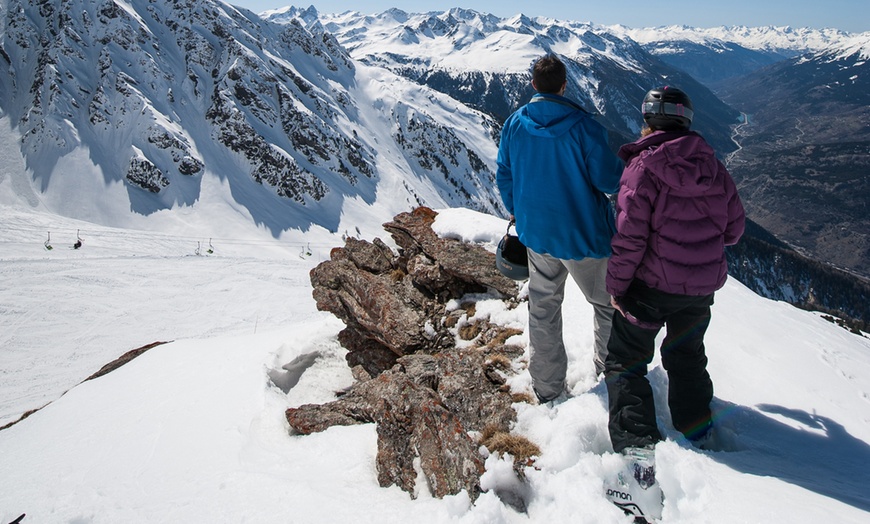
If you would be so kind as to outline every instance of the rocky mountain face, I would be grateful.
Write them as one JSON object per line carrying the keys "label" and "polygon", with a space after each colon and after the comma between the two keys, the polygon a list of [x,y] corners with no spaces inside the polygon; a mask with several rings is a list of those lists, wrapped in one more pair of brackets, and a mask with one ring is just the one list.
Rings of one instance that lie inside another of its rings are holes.
{"label": "rocky mountain face", "polygon": [[860,278],[800,253],[771,235],[753,222],[748,221],[746,232],[739,243],[726,249],[730,275],[760,295],[775,300],[786,302],[806,310],[824,312],[826,318],[857,334],[870,332],[870,281]]}
{"label": "rocky mountain face", "polygon": [[748,123],[737,128],[737,138],[742,148],[731,157],[728,165],[738,184],[750,217],[784,241],[812,257],[865,277],[870,277],[870,219],[867,214],[870,197],[870,103],[870,37],[864,36],[821,52],[783,61],[761,70],[723,89],[723,98],[748,115]]}
{"label": "rocky mountain face", "polygon": [[691,76],[666,64],[629,39],[621,38],[608,29],[585,24],[519,15],[507,20],[470,10],[456,8],[443,13],[410,14],[395,8],[375,16],[346,13],[339,15],[321,15],[311,8],[304,10],[289,8],[265,14],[267,19],[279,22],[300,21],[313,31],[322,29],[334,35],[356,60],[385,68],[416,82],[444,93],[501,121],[529,99],[534,93],[530,85],[530,68],[535,59],[548,53],[557,53],[568,66],[569,85],[566,95],[598,115],[598,119],[614,133],[616,145],[633,140],[643,126],[637,107],[650,87],[668,84],[680,85],[692,93],[702,111],[698,112],[696,126],[716,147],[726,152],[734,148],[727,126],[740,116]]}
{"label": "rocky mountain face", "polygon": [[[405,198],[410,204],[458,205],[498,214],[502,210],[493,189],[494,122],[482,114],[442,100],[398,78],[375,77],[370,81],[329,33],[313,34],[296,22],[277,25],[221,2],[209,0],[133,0],[123,3],[112,0],[2,0],[0,46],[0,106],[21,139],[21,149],[34,178],[45,191],[55,177],[83,176],[68,168],[68,154],[84,151],[106,183],[121,182],[127,187],[132,211],[143,214],[196,202],[206,171],[227,181],[236,200],[275,232],[316,223],[334,231],[343,198],[358,196],[373,202],[379,183],[391,176],[407,179]],[[395,103],[378,97],[385,91],[411,93]],[[363,90],[360,85],[382,83],[385,87]],[[399,151],[387,158],[383,150]]]}

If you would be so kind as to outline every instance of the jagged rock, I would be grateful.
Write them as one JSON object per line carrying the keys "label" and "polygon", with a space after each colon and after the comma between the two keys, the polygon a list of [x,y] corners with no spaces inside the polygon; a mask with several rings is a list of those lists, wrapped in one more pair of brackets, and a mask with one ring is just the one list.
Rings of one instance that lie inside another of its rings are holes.
{"label": "jagged rock", "polygon": [[154,193],[158,193],[170,183],[163,172],[158,168],[149,160],[145,158],[132,158],[126,174],[126,179],[133,184]]}
{"label": "jagged rock", "polygon": [[479,493],[478,480],[483,471],[483,460],[477,451],[477,445],[470,437],[460,421],[443,403],[436,392],[427,386],[416,383],[412,377],[399,370],[382,373],[379,377],[360,384],[339,400],[322,406],[308,405],[287,411],[287,419],[295,430],[304,434],[323,430],[334,425],[349,425],[370,422],[377,423],[378,443],[377,466],[379,484],[384,487],[394,484],[411,493],[415,492],[417,473],[413,463],[418,459],[433,495],[439,497],[466,490],[475,497]]}
{"label": "jagged rock", "polygon": [[[318,309],[332,312],[348,326],[338,336],[340,343],[349,350],[347,359],[358,382],[334,401],[323,405],[306,405],[286,410],[286,418],[294,431],[305,435],[335,426],[376,422],[378,437],[377,472],[381,486],[396,485],[415,495],[418,470],[423,472],[431,493],[438,498],[466,490],[473,499],[480,493],[479,480],[484,468],[475,435],[495,431],[508,432],[515,417],[510,390],[505,386],[512,359],[521,355],[523,349],[504,345],[505,340],[518,332],[478,320],[472,321],[474,300],[463,302],[461,309],[447,312],[446,302],[474,293],[486,293],[514,302],[518,292],[516,283],[496,271],[493,255],[481,247],[438,237],[431,228],[436,212],[424,207],[400,215],[384,226],[399,247],[398,255],[377,238],[372,243],[348,237],[344,247],[333,249],[330,259],[312,270],[310,276]],[[457,338],[463,340],[463,347],[456,347]]]}
{"label": "jagged rock", "polygon": [[394,270],[392,262],[393,254],[389,247],[376,237],[372,243],[359,240],[353,237],[348,237],[346,240],[347,249],[335,254],[335,256],[346,254],[353,263],[360,269],[376,274],[381,274]]}
{"label": "jagged rock", "polygon": [[479,479],[484,470],[483,459],[477,450],[478,446],[470,437],[458,418],[445,407],[434,391],[400,376],[392,383],[397,393],[380,400],[377,422],[378,442],[377,467],[380,486],[396,484],[407,492],[414,493],[417,475],[415,461],[419,460],[419,466],[425,476],[431,494],[439,498],[466,490],[474,500],[480,492]]}
{"label": "jagged rock", "polygon": [[437,269],[444,273],[433,280],[429,271],[425,269],[421,272],[421,282],[432,280],[430,290],[438,294],[444,291],[450,291],[453,299],[466,293],[492,288],[506,297],[517,297],[517,284],[495,270],[495,255],[480,247],[456,240],[438,237],[431,227],[437,214],[427,207],[419,207],[411,213],[403,213],[396,216],[393,221],[383,225],[395,241],[404,251],[407,258],[423,253],[428,260],[437,261]]}
{"label": "jagged rock", "polygon": [[338,400],[324,405],[305,405],[287,410],[286,417],[291,427],[298,433],[307,434],[322,431],[336,425],[350,425],[374,422],[378,425],[378,445],[377,466],[379,482],[382,486],[396,485],[414,494],[417,472],[412,464],[418,457],[433,496],[440,497],[466,490],[474,499],[480,491],[479,478],[483,471],[483,459],[478,452],[478,444],[468,432],[497,427],[506,432],[515,417],[509,392],[502,390],[503,380],[492,379],[487,365],[486,352],[478,348],[454,349],[434,355],[416,354],[399,358],[395,367],[373,379],[357,384]]}
{"label": "jagged rock", "polygon": [[[427,317],[424,308],[436,306],[410,283],[407,275],[398,278],[390,274],[375,274],[360,270],[341,250],[333,250],[333,260],[321,264],[311,271],[311,280],[314,287],[313,295],[319,309],[332,312],[348,326],[340,335],[340,341],[350,352],[348,356],[349,363],[356,360],[373,376],[386,369],[377,363],[384,362],[390,367],[397,356],[427,349],[430,341],[423,328]],[[375,359],[359,359],[355,353],[368,353],[381,355]]]}
{"label": "jagged rock", "polygon": [[359,367],[369,377],[376,376],[384,370],[390,369],[396,362],[400,355],[396,352],[392,351],[380,342],[366,337],[354,328],[348,327],[340,332],[338,336],[339,343],[349,351],[346,357],[348,364],[351,368]]}
{"label": "jagged rock", "polygon": [[481,247],[450,239],[439,238],[431,228],[436,212],[422,206],[411,213],[403,213],[384,225],[402,251],[396,256],[379,238],[372,242],[348,238],[344,247],[332,249],[331,259],[315,267],[310,274],[317,309],[333,313],[348,326],[340,335],[340,343],[349,350],[348,360],[351,365],[362,365],[369,374],[376,375],[392,366],[398,356],[419,352],[437,352],[453,340],[442,320],[445,315],[445,302],[472,293],[481,293],[492,289],[507,298],[516,298],[517,284],[495,270],[494,255]]}
{"label": "jagged rock", "polygon": [[[491,369],[487,360],[488,352],[480,349],[459,349],[455,348],[432,356],[420,354],[400,359],[401,370],[406,374],[412,376],[417,383],[428,386],[436,392],[446,408],[456,415],[468,431],[481,431],[488,426],[492,426],[506,429],[514,418],[514,413],[511,407],[511,398],[502,389],[505,378],[488,373]],[[496,350],[495,354],[501,354],[501,350]]]}
{"label": "jagged rock", "polygon": [[128,351],[113,361],[105,365],[95,373],[84,380],[86,381],[93,380],[109,373],[121,367],[144,353],[153,348],[168,343],[163,341],[157,341],[136,349]]}

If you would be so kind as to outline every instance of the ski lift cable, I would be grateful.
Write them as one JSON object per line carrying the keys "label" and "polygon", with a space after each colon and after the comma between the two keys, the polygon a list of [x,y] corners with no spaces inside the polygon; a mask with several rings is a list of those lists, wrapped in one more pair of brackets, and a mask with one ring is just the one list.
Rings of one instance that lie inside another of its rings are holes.
{"label": "ski lift cable", "polygon": [[[133,240],[144,239],[182,242],[187,241],[196,241],[203,237],[198,237],[183,235],[175,235],[167,233],[156,233],[134,230],[126,230],[122,233],[109,230],[85,230],[84,234],[92,238],[128,238]],[[310,246],[321,247],[334,247],[334,243],[315,243],[299,241],[293,242],[283,242],[279,240],[268,240],[214,237],[210,237],[209,242],[217,242],[222,244],[235,245],[281,245],[289,247],[308,247],[310,252]],[[11,226],[0,227],[0,231],[24,233],[35,233],[45,231],[41,228],[26,228]],[[72,235],[73,229],[53,228],[54,232],[68,232]],[[77,240],[81,240],[82,230],[78,228],[74,230]]]}

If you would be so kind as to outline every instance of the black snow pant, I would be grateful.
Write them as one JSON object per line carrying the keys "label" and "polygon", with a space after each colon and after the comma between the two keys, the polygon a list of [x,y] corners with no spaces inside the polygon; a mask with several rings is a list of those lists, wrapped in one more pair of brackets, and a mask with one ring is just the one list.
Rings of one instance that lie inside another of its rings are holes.
{"label": "black snow pant", "polygon": [[709,428],[711,421],[710,403],[713,396],[712,382],[706,369],[707,361],[703,339],[710,322],[713,294],[701,296],[675,295],[653,289],[635,280],[624,297],[620,297],[620,305],[629,315],[629,319],[617,310],[614,315],[606,362],[606,383],[609,399],[609,430],[614,452],[620,452],[627,447],[641,447],[653,445],[662,439],[656,423],[655,408],[652,389],[646,376],[655,351],[655,339],[662,326],[667,328],[661,348],[662,364],[668,375],[668,403],[674,427],[690,439],[698,436]]}

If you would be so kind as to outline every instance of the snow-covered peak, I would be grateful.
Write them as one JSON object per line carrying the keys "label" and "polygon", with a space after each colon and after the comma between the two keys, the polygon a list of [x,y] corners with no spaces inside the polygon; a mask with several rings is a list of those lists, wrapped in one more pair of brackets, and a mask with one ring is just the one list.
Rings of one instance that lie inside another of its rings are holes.
{"label": "snow-covered peak", "polygon": [[[531,18],[523,14],[502,18],[468,9],[454,8],[449,11],[412,14],[390,10],[377,15],[361,16],[355,13],[321,14],[320,21],[351,53],[355,58],[401,56],[417,64],[453,70],[467,70],[504,73],[526,73],[533,59],[546,52],[554,52],[573,57],[604,55],[609,59],[629,62],[628,66],[638,68],[629,54],[618,50],[614,46],[630,46],[604,29],[574,22],[561,22],[554,19],[542,17]],[[273,16],[273,20],[286,23],[286,19]]]}
{"label": "snow-covered peak", "polygon": [[[691,78],[679,71],[663,69],[660,62],[636,42],[605,27],[579,22],[568,22],[546,17],[530,17],[524,14],[501,18],[466,9],[453,9],[439,13],[412,13],[398,19],[389,12],[369,16],[320,14],[320,22],[350,53],[354,59],[391,70],[416,82],[424,83],[461,101],[499,118],[505,118],[531,96],[530,69],[535,60],[550,52],[562,56],[568,70],[568,95],[589,110],[599,114],[604,125],[623,136],[636,136],[643,124],[636,107],[648,87],[665,82],[664,74],[698,93],[709,110],[710,121],[729,122],[737,115]],[[732,142],[721,132],[701,122],[701,128],[719,144],[730,147]]]}
{"label": "snow-covered peak", "polygon": [[287,6],[271,10],[265,11],[259,14],[261,17],[271,19],[275,21],[282,19],[291,20],[289,19],[298,18],[305,21],[312,21],[317,20],[319,14],[315,6],[312,5],[305,9],[292,6]]}
{"label": "snow-covered peak", "polygon": [[[839,72],[855,70],[866,71],[870,57],[870,32],[865,32],[831,45],[819,51],[801,56],[794,61],[797,65],[811,63],[817,64],[836,63],[836,68]],[[859,77],[855,76],[849,79],[853,82]],[[862,79],[867,78],[862,75]]]}
{"label": "snow-covered peak", "polygon": [[687,41],[700,44],[707,44],[711,42],[732,42],[748,49],[770,52],[790,56],[823,49],[834,43],[841,42],[850,38],[850,33],[835,29],[792,28],[788,26],[762,26],[758,27],[740,26],[722,26],[710,28],[698,28],[682,25],[667,26],[632,29],[622,26],[609,26],[615,33],[627,36],[642,44],[667,41]]}
{"label": "snow-covered peak", "polygon": [[[860,60],[866,60],[870,59],[870,32],[864,32],[842,42],[838,45],[831,46],[830,50],[837,54],[841,58],[847,58],[857,55]],[[839,47],[839,51],[835,49]]]}

